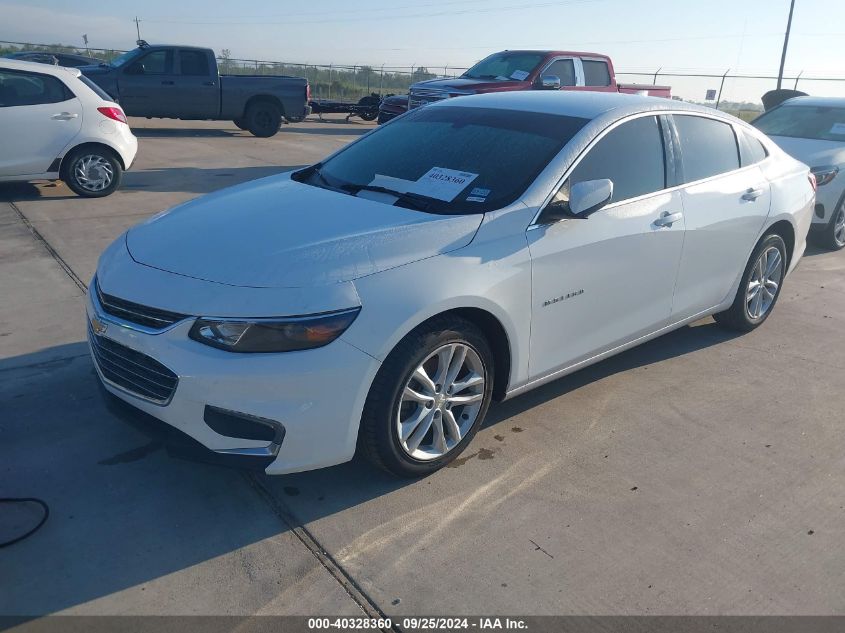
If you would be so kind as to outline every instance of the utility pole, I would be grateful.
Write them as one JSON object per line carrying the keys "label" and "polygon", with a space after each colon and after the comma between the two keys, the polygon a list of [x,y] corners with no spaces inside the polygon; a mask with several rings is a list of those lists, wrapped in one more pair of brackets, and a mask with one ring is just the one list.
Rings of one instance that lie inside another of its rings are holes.
{"label": "utility pole", "polygon": [[140,22],[141,20],[136,16],[133,21],[136,25],[137,40],[141,40],[140,31],[140,26],[139,28]]}
{"label": "utility pole", "polygon": [[795,0],[791,0],[788,21],[785,36],[777,84],[777,89],[781,89],[788,46],[792,22],[795,3]]}

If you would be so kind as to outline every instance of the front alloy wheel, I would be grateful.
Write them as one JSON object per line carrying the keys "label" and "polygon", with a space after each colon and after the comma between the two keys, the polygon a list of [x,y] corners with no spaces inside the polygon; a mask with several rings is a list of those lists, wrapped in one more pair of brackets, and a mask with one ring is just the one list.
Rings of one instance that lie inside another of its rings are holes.
{"label": "front alloy wheel", "polygon": [[427,321],[404,337],[382,363],[370,389],[362,416],[358,445],[374,464],[396,475],[414,477],[430,474],[449,463],[465,449],[482,423],[491,400],[494,368],[492,351],[486,337],[475,324],[459,316],[446,314]]}
{"label": "front alloy wheel", "polygon": [[397,431],[402,449],[413,459],[424,461],[441,458],[458,445],[476,421],[484,399],[485,373],[483,363],[475,350],[463,343],[452,343],[443,346],[431,353],[414,371],[403,389],[396,417]]}

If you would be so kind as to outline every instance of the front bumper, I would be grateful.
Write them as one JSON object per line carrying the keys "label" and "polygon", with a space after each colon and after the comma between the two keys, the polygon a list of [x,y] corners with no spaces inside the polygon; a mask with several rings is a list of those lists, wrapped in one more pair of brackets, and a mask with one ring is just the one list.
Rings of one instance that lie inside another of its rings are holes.
{"label": "front bumper", "polygon": [[[105,313],[97,298],[93,283],[87,302],[87,320],[98,324],[98,336],[155,360],[179,377],[170,399],[158,402],[108,378],[109,368],[91,351],[97,373],[105,391],[137,410],[133,417],[153,418],[174,428],[206,450],[206,461],[238,462],[260,468],[271,475],[314,469],[348,461],[354,455],[360,418],[367,392],[379,364],[375,359],[340,339],[322,348],[304,351],[273,354],[237,354],[209,347],[187,338],[194,318],[185,319],[161,331],[152,332]],[[266,437],[254,433],[256,423],[277,429]],[[89,350],[94,335],[89,324]],[[238,420],[243,420],[243,433],[238,433]],[[217,419],[208,412],[218,412]]]}

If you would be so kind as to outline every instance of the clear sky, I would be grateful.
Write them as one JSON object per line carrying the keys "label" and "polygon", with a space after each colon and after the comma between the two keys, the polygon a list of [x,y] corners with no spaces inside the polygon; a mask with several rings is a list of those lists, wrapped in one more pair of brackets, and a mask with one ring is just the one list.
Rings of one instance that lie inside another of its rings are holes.
{"label": "clear sky", "polygon": [[[790,0],[443,0],[370,0],[358,1],[322,0],[315,2],[264,0],[226,3],[200,0],[108,0],[0,0],[0,40],[78,44],[86,32],[92,47],[132,48],[135,38],[134,16],[141,18],[141,36],[151,42],[195,44],[231,51],[231,57],[295,62],[439,67],[468,65],[494,51],[511,48],[592,50],[612,55],[618,70],[651,72],[655,70],[733,72],[776,75]],[[841,42],[845,34],[845,3],[822,0],[797,0],[786,75],[803,71],[805,76],[845,76]]]}

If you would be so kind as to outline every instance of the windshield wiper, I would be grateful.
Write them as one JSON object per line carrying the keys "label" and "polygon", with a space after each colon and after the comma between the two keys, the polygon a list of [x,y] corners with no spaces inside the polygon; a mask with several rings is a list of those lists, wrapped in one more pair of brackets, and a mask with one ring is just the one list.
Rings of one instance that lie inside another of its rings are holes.
{"label": "windshield wiper", "polygon": [[422,195],[409,192],[402,192],[385,187],[376,185],[345,184],[340,186],[340,189],[354,195],[361,191],[370,191],[392,195],[398,198],[397,202],[400,202],[416,210],[423,211],[431,211],[431,204],[435,199]]}

